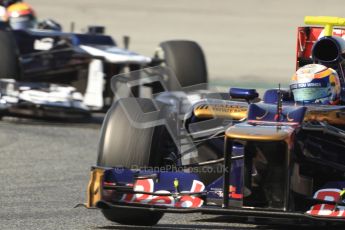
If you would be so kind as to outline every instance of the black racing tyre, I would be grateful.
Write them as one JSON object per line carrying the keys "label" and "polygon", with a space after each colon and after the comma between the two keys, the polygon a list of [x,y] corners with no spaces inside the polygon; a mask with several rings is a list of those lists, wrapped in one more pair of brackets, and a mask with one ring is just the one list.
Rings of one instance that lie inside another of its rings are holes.
{"label": "black racing tyre", "polygon": [[[143,112],[155,111],[155,107],[151,100],[139,98],[124,98],[116,101],[108,111],[102,126],[101,134],[99,146],[98,165],[106,167],[116,167],[121,166],[130,168],[133,166],[147,166],[149,163],[151,141],[153,133],[153,128],[141,129],[135,128],[131,124],[125,111],[125,108],[131,106],[132,103],[139,103]],[[134,116],[140,116],[139,114]]]}
{"label": "black racing tyre", "polygon": [[19,61],[18,56],[19,58],[19,52],[16,43],[15,39],[11,31],[6,31],[2,30],[1,32],[0,30],[0,79],[5,78],[9,78],[17,80],[21,79],[20,78],[20,70]]}
{"label": "black racing tyre", "polygon": [[[182,87],[186,87],[208,82],[207,67],[205,57],[202,49],[196,42],[184,40],[173,40],[160,43],[160,47],[162,48],[163,54],[164,63],[173,70],[176,75],[179,82]],[[170,90],[174,90],[178,89],[175,84],[168,79],[168,86]]]}
{"label": "black racing tyre", "polygon": [[[171,152],[176,152],[176,148],[166,128],[162,126],[138,128],[133,126],[128,117],[126,107],[138,103],[144,113],[156,111],[157,109],[151,99],[139,98],[123,98],[116,101],[108,111],[103,123],[99,145],[98,166],[109,167],[121,167],[134,168],[152,166],[165,166],[165,153],[168,157]],[[143,210],[136,211],[130,210],[102,209],[103,214],[108,220],[122,224],[135,225],[155,225],[163,215],[163,213]],[[132,118],[142,116],[142,114],[132,114]],[[163,106],[160,106],[161,112],[166,112]],[[161,105],[158,101],[156,104]]]}
{"label": "black racing tyre", "polygon": [[136,225],[151,226],[157,224],[164,214],[161,212],[152,211],[148,210],[126,210],[118,209],[120,210],[108,209],[102,209],[102,212],[105,218],[113,222],[115,222],[126,225]]}
{"label": "black racing tyre", "polygon": [[[165,153],[169,154],[172,152],[176,152],[176,148],[165,126],[160,126],[144,128],[135,128],[129,119],[124,108],[129,107],[136,103],[139,105],[143,113],[158,111],[151,99],[141,98],[123,98],[116,101],[108,111],[103,123],[100,138],[97,165],[105,167],[118,167],[120,166],[130,168],[136,167],[161,166],[164,164]],[[167,112],[162,105],[162,103],[156,102],[156,105],[160,105],[160,115]],[[131,116],[136,118],[142,116],[142,114],[133,114],[132,112]]]}

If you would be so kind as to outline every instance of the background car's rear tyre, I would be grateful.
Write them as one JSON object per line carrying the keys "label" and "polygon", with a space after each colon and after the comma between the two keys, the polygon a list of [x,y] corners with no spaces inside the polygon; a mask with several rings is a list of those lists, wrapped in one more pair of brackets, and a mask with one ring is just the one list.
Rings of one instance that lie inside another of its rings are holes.
{"label": "background car's rear tyre", "polygon": [[161,218],[162,218],[163,214],[162,212],[157,212],[146,210],[139,210],[141,211],[133,210],[124,210],[118,209],[120,210],[108,209],[102,209],[102,212],[105,218],[113,222],[115,222],[126,225],[136,225],[151,226],[157,224]]}
{"label": "background car's rear tyre", "polygon": [[9,78],[17,80],[19,80],[21,72],[20,69],[19,61],[18,56],[19,58],[19,53],[14,36],[13,36],[12,32],[4,30],[0,31],[0,79],[5,78]]}
{"label": "background car's rear tyre", "polygon": [[[207,67],[205,57],[202,49],[196,42],[184,40],[172,40],[160,43],[160,46],[163,52],[164,63],[173,70],[176,75],[179,82],[182,87],[186,87],[208,82]],[[174,82],[168,80],[168,86],[170,90],[178,89]]]}

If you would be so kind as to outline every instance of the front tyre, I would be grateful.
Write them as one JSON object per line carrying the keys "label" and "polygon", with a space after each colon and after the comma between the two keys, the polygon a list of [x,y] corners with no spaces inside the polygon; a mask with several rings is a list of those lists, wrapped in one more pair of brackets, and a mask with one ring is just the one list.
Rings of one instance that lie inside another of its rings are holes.
{"label": "front tyre", "polygon": [[116,210],[112,209],[102,209],[102,212],[106,219],[111,220],[109,221],[115,222],[126,225],[134,225],[151,226],[156,225],[159,221],[162,218],[163,214],[162,212],[158,212],[147,210],[124,210],[120,209]]}
{"label": "front tyre", "polygon": [[19,51],[14,37],[11,31],[4,30],[0,30],[0,79],[6,78],[10,78],[15,80],[19,80],[20,78],[20,69],[19,60],[18,55],[19,57]]}
{"label": "front tyre", "polygon": [[[120,167],[133,168],[161,166],[166,166],[165,162],[171,152],[176,152],[176,148],[165,126],[148,127],[144,126],[140,128],[133,126],[133,123],[129,117],[139,117],[143,115],[141,111],[137,114],[132,114],[128,117],[128,111],[125,109],[135,104],[139,105],[143,113],[158,111],[152,100],[143,98],[121,98],[115,102],[108,111],[103,123],[99,145],[99,153],[97,165],[103,167]],[[101,210],[103,214],[108,220],[122,224],[131,225],[155,225],[162,217],[164,213],[147,210],[117,209],[109,209],[105,208]],[[160,113],[167,112],[162,105],[160,107]],[[156,104],[161,105],[158,101]]]}

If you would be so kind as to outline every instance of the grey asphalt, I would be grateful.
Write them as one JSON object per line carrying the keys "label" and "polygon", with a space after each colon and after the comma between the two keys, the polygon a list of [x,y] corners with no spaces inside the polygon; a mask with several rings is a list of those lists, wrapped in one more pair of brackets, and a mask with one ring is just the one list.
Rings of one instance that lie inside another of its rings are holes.
{"label": "grey asphalt", "polygon": [[[138,1],[116,0],[93,1],[87,0],[62,0],[56,1],[30,0],[39,18],[52,18],[57,20],[68,30],[71,21],[75,22],[78,31],[90,24],[105,25],[108,33],[117,38],[120,44],[122,35],[130,35],[132,39],[131,49],[150,56],[159,42],[171,39],[190,39],[198,41],[204,49],[208,60],[211,81],[226,85],[254,82],[264,84],[271,84],[275,81],[288,82],[294,69],[295,39],[296,26],[303,24],[304,15],[321,15],[344,16],[343,0],[324,1],[316,0],[298,1],[248,0],[240,1],[218,0],[169,1],[149,0]],[[87,210],[83,208],[73,208],[76,204],[85,202],[85,195],[90,166],[95,163],[100,124],[53,123],[11,119],[0,122],[0,229],[138,229],[139,227],[120,226],[108,221],[96,210]],[[164,217],[154,229],[245,229],[260,228],[254,225],[246,225],[234,223],[217,223],[200,221],[213,217],[196,214],[184,215],[169,214]],[[259,229],[269,229],[267,226]]]}

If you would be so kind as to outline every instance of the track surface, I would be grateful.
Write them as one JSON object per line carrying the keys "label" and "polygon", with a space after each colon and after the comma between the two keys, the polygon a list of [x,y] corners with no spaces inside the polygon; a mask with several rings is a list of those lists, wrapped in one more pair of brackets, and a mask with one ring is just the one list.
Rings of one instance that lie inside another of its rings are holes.
{"label": "track surface", "polygon": [[[0,229],[144,229],[144,227],[136,226],[123,226],[107,221],[98,210],[89,210],[82,208],[73,208],[76,204],[85,202],[85,195],[89,172],[89,168],[96,160],[96,150],[100,125],[96,122],[89,124],[65,124],[33,121],[27,120],[0,121],[0,186],[1,190],[0,201],[1,206],[0,213]],[[195,214],[182,215],[174,214],[166,214],[154,229],[230,229],[234,230],[247,229],[283,229],[264,226],[256,226],[252,224],[242,224],[230,219],[225,223],[214,223],[214,216]],[[205,219],[210,220],[205,223]]]}
{"label": "track surface", "polygon": [[[107,25],[107,31],[121,41],[120,36],[127,34],[132,37],[132,48],[144,54],[151,55],[156,45],[161,41],[176,38],[185,38],[199,41],[205,50],[209,64],[209,70],[212,80],[221,82],[225,79],[227,83],[236,83],[240,78],[256,82],[267,78],[267,84],[274,78],[287,82],[294,69],[295,27],[303,23],[303,15],[326,15],[343,16],[343,0],[321,1],[310,0],[304,1],[278,1],[268,0],[235,2],[226,0],[163,1],[153,0],[138,1],[116,0],[93,1],[87,0],[60,1],[30,0],[40,18],[52,18],[62,23],[67,29],[70,21],[75,21],[77,30],[90,24]],[[139,227],[129,227],[116,225],[104,219],[99,211],[73,207],[78,203],[85,202],[85,194],[89,173],[89,167],[96,162],[97,145],[100,125],[97,121],[91,124],[56,123],[12,120],[0,122],[0,229],[138,229]],[[271,227],[239,224],[204,222],[200,219],[208,219],[212,216],[202,216],[198,214],[182,215],[169,214],[164,217],[154,229],[251,229],[255,228],[270,229]]]}

